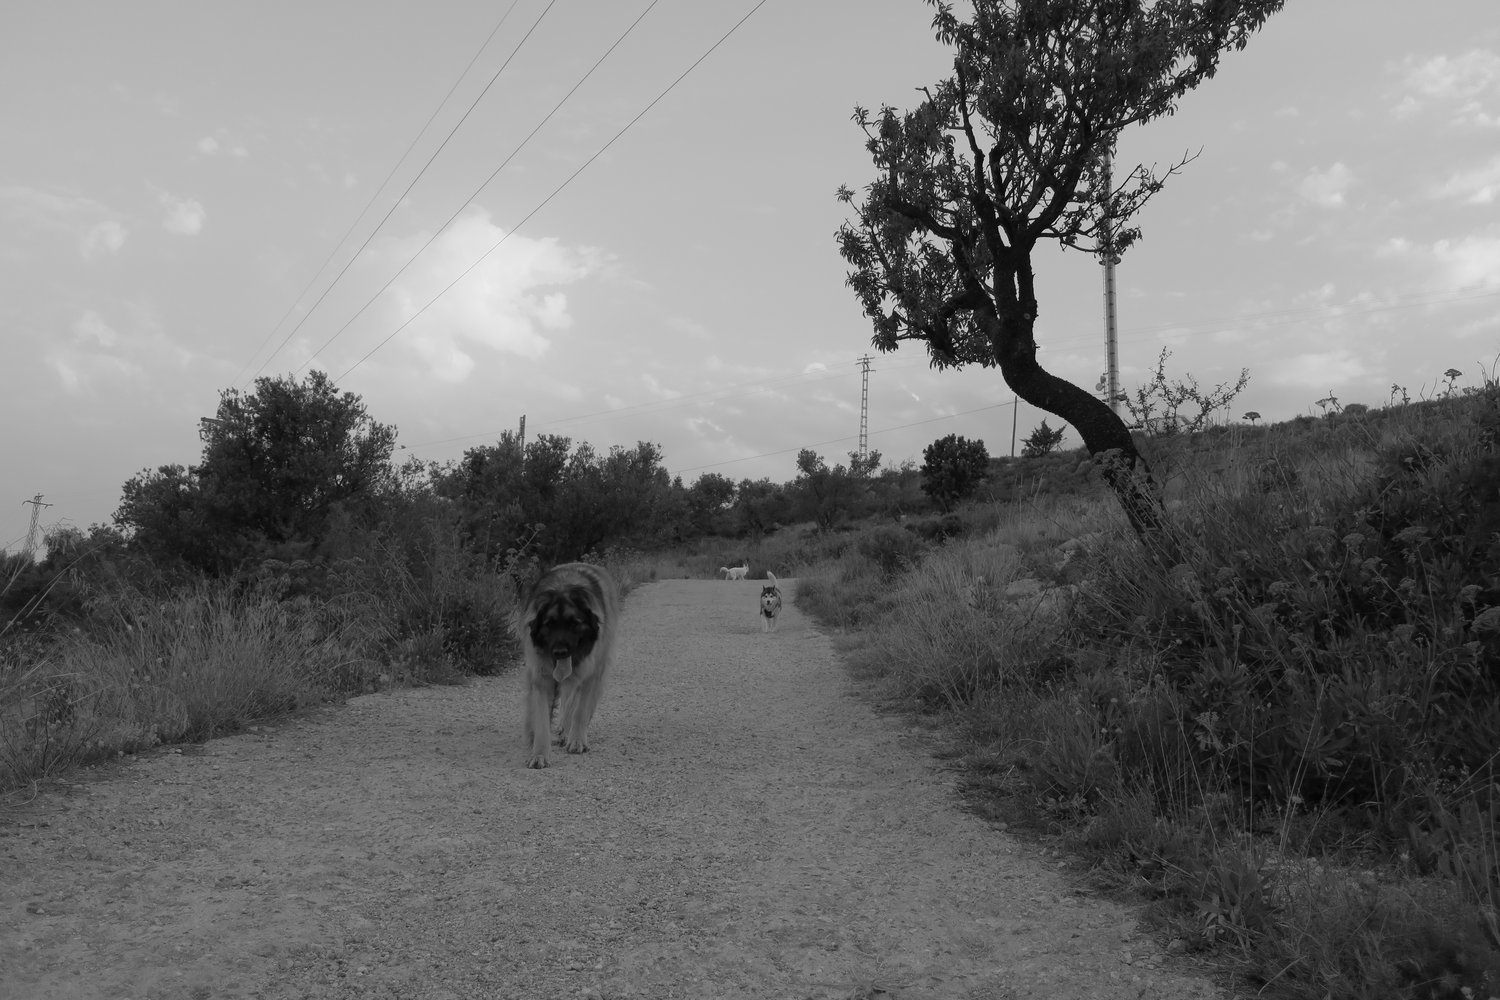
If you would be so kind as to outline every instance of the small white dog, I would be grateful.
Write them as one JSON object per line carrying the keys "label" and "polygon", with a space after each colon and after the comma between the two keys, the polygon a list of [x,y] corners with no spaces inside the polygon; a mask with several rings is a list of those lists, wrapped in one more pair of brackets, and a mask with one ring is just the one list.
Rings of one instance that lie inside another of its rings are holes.
{"label": "small white dog", "polygon": [[760,598],[760,612],[763,623],[763,631],[770,631],[775,630],[779,622],[779,615],[782,609],[783,601],[777,579],[774,574],[768,571],[767,576],[769,584],[763,586]]}
{"label": "small white dog", "polygon": [[732,567],[720,567],[718,572],[724,574],[726,580],[745,580],[749,571],[748,561],[738,566]]}

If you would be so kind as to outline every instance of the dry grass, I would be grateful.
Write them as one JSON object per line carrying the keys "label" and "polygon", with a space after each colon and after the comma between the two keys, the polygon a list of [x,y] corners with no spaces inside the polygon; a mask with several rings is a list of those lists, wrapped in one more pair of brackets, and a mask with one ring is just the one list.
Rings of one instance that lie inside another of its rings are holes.
{"label": "dry grass", "polygon": [[0,665],[0,788],[18,787],[85,762],[166,743],[200,741],[349,689],[369,666],[349,638],[360,618],[329,604],[316,608],[236,593],[227,587],[202,584],[158,601],[137,593],[120,592],[88,632],[77,629],[48,644],[10,644]]}
{"label": "dry grass", "polygon": [[[943,713],[976,810],[1013,826],[1058,836],[1085,857],[1100,879],[1150,900],[1157,928],[1186,947],[1217,956],[1262,995],[1297,999],[1500,997],[1500,790],[1492,697],[1463,696],[1484,684],[1484,609],[1497,601],[1493,579],[1483,573],[1500,432],[1493,387],[1466,408],[1457,404],[1220,434],[1220,448],[1204,453],[1177,441],[1159,464],[1184,561],[1164,569],[1130,536],[1113,504],[1097,498],[1048,498],[963,512],[971,531],[915,560],[881,559],[877,536],[804,573],[799,602],[845,635],[854,663],[881,681],[889,697],[917,711]],[[1004,592],[1018,578],[1051,587],[1062,615]]]}

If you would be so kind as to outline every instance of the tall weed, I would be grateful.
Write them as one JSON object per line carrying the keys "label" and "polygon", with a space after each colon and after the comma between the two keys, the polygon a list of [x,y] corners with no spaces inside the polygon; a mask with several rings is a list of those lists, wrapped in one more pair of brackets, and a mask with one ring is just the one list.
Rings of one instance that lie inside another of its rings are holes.
{"label": "tall weed", "polygon": [[228,586],[203,583],[159,600],[139,592],[121,592],[97,609],[99,620],[90,630],[78,629],[43,647],[7,646],[0,668],[0,787],[15,787],[84,762],[165,743],[202,740],[293,709],[350,686],[351,678],[369,667],[354,638],[366,624],[359,615],[337,605],[294,605],[260,593],[240,593]]}

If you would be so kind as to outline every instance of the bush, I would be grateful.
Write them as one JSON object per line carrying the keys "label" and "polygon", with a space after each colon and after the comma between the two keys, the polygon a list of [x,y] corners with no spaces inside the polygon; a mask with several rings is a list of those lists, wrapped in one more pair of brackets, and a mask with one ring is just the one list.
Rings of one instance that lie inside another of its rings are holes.
{"label": "bush", "polygon": [[1426,813],[1426,790],[1436,785],[1464,794],[1497,780],[1494,747],[1500,744],[1500,592],[1489,568],[1500,561],[1500,409],[1493,394],[1465,420],[1429,431],[1420,443],[1398,435],[1381,452],[1382,472],[1366,483],[1332,491],[1303,484],[1308,477],[1281,464],[1248,494],[1209,493],[1182,512],[1192,557],[1165,578],[1132,556],[1108,567],[1079,610],[1101,634],[1149,645],[1163,677],[1185,697],[1179,722],[1250,799],[1278,808],[1315,805],[1345,809],[1376,807],[1387,830]]}
{"label": "bush", "polygon": [[903,529],[931,544],[939,544],[962,533],[965,529],[965,524],[962,518],[953,513],[948,513],[939,518],[929,518],[910,522],[904,525]]}
{"label": "bush", "polygon": [[918,564],[927,551],[927,547],[911,533],[891,527],[881,527],[868,532],[859,539],[858,550],[875,564],[884,578],[890,579]]}
{"label": "bush", "polygon": [[1026,458],[1036,458],[1050,454],[1060,443],[1066,432],[1066,428],[1062,427],[1055,429],[1050,428],[1045,418],[1041,423],[1024,441],[1022,456]]}
{"label": "bush", "polygon": [[989,457],[982,441],[970,441],[958,435],[951,434],[933,442],[924,449],[923,457],[921,489],[947,512],[953,504],[972,495],[982,481],[988,471]]}

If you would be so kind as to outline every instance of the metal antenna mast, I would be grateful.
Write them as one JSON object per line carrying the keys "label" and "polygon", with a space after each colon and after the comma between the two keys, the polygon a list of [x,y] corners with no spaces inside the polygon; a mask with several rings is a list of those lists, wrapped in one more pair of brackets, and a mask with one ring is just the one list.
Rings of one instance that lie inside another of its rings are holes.
{"label": "metal antenna mast", "polygon": [[868,456],[868,385],[872,359],[868,354],[857,360],[862,366],[862,385],[858,453],[861,461],[865,460]]}
{"label": "metal antenna mast", "polygon": [[32,509],[29,527],[22,555],[27,560],[31,559],[35,549],[39,514],[41,509],[54,505],[42,501],[43,494],[38,493],[30,500],[22,501],[22,503],[32,505]]}
{"label": "metal antenna mast", "polygon": [[1119,376],[1117,346],[1115,266],[1121,261],[1114,247],[1114,222],[1110,215],[1112,192],[1112,154],[1106,154],[1104,165],[1104,182],[1106,202],[1103,230],[1102,263],[1104,270],[1104,298],[1107,368],[1106,382],[1107,402],[1113,412],[1119,414]]}

